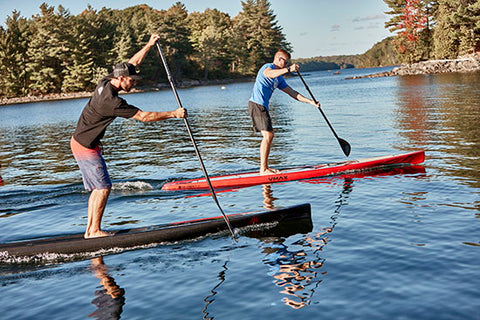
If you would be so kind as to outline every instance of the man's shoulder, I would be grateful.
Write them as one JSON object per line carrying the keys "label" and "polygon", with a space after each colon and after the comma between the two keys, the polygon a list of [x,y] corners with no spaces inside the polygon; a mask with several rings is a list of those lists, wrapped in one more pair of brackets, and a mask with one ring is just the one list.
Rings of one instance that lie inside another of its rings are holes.
{"label": "man's shoulder", "polygon": [[106,77],[99,80],[96,88],[94,94],[94,98],[95,96],[98,98],[105,99],[112,98],[118,96],[117,92],[113,89],[113,87],[110,82],[110,78]]}
{"label": "man's shoulder", "polygon": [[266,63],[260,68],[257,75],[257,79],[266,79],[265,74],[264,76],[264,72],[267,68],[274,69],[275,69],[275,67],[273,63]]}
{"label": "man's shoulder", "polygon": [[264,70],[268,68],[275,69],[275,67],[274,63],[268,63],[264,64],[261,68],[261,70]]}

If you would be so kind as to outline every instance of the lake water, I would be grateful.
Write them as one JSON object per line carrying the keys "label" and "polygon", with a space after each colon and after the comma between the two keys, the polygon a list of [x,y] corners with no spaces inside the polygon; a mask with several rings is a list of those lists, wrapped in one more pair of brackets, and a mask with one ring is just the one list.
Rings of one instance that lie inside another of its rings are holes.
{"label": "lake water", "polygon": [[[345,80],[349,76],[370,74],[384,69],[351,70],[336,75],[325,71],[306,74],[305,79],[340,137],[352,145],[351,160],[424,149],[427,157],[422,170],[375,173],[347,178],[339,177],[249,187],[216,195],[227,214],[307,203],[312,205],[313,231],[280,237],[240,237],[237,244],[225,233],[199,239],[89,259],[45,264],[0,262],[0,302],[2,319],[405,319],[479,319],[480,309],[480,236],[480,74],[455,74]],[[69,139],[86,99],[0,107],[0,173],[5,183],[0,188],[0,243],[85,231],[88,193],[84,191],[79,171],[69,149]],[[197,192],[161,192],[161,185],[168,181],[203,176],[182,121],[177,119],[147,124],[118,118],[109,128],[104,141],[104,153],[114,185],[103,221],[104,229],[138,227],[219,215],[218,209],[210,197],[193,197]],[[209,175],[222,174],[257,168],[260,136],[252,132],[246,106],[254,83],[239,83],[178,90],[182,103],[189,110],[190,122]],[[276,133],[270,159],[271,166],[307,165],[346,160],[340,147],[317,110],[278,91],[272,98],[271,111]],[[165,91],[126,95],[127,101],[146,110],[160,111],[177,108],[173,93]],[[289,78],[288,84],[307,95],[299,78]]]}

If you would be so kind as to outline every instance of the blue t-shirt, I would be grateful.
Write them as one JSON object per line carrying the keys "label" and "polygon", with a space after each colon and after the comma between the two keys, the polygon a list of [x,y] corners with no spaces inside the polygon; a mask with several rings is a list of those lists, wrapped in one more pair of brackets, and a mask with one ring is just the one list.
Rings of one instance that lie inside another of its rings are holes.
{"label": "blue t-shirt", "polygon": [[277,69],[273,63],[268,63],[263,65],[258,72],[250,100],[256,103],[264,106],[268,109],[269,101],[273,93],[276,88],[283,89],[288,86],[282,75],[275,78],[269,78],[264,76],[263,72],[266,68]]}

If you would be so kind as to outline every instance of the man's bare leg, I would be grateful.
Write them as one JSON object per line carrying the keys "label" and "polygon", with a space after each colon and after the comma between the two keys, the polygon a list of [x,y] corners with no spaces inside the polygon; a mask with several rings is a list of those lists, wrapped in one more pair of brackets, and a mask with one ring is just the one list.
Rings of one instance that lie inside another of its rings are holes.
{"label": "man's bare leg", "polygon": [[90,238],[101,237],[110,235],[109,233],[101,230],[101,222],[110,192],[110,188],[105,189],[94,189],[91,193],[88,204],[88,214],[87,227],[83,238]]}
{"label": "man's bare leg", "polygon": [[262,141],[260,145],[260,174],[264,175],[267,174],[271,174],[278,173],[278,170],[269,168],[268,165],[268,159],[274,134],[272,131],[268,131],[262,130],[261,132],[263,137]]}

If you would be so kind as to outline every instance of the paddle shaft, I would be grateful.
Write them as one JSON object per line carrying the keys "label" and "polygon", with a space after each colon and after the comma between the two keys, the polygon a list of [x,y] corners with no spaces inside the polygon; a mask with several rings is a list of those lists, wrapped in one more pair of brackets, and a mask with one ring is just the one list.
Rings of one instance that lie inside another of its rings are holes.
{"label": "paddle shaft", "polygon": [[[235,236],[228,218],[221,207],[216,195],[208,174],[200,154],[194,137],[189,124],[187,118],[183,118],[188,133],[196,154],[200,163],[203,172],[210,189],[213,198],[215,202],[223,216],[226,223],[231,234],[233,239],[235,239]],[[169,68],[164,54],[158,41],[157,40],[156,45],[165,68],[169,82],[176,99],[177,103],[180,108],[183,108],[182,104],[179,98],[174,82],[172,75]]]}
{"label": "paddle shaft", "polygon": [[[348,142],[343,139],[339,138],[333,127],[326,116],[321,107],[317,107],[320,112],[337,140],[339,143],[346,156],[348,156],[351,148]],[[306,89],[309,93],[312,99],[318,104],[318,100],[316,100],[313,94],[300,73],[297,69],[297,73],[304,85]]]}

